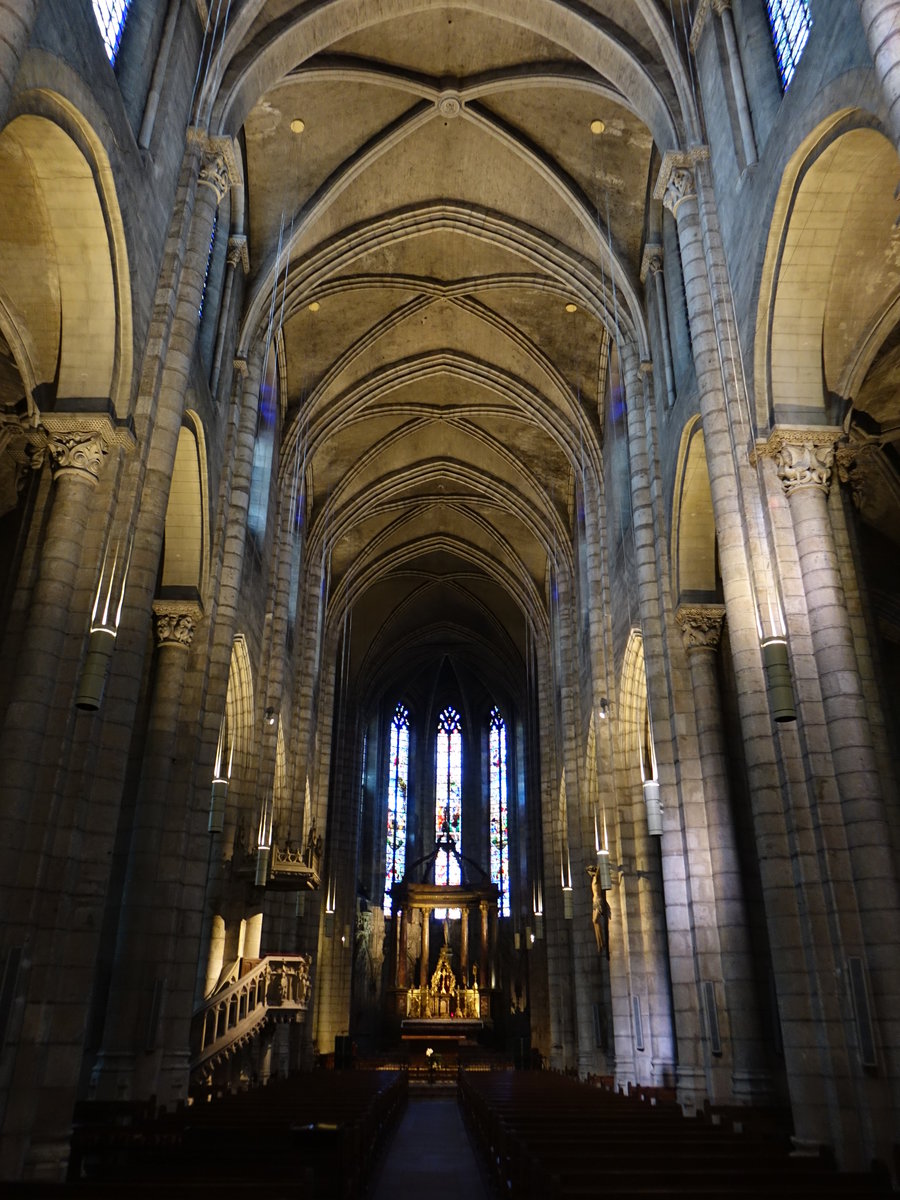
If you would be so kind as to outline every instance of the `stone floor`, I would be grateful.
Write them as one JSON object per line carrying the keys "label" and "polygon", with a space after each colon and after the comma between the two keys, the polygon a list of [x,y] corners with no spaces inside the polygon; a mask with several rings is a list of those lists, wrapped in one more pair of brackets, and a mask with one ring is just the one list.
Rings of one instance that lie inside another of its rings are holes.
{"label": "stone floor", "polygon": [[421,1197],[432,1200],[489,1200],[490,1193],[482,1166],[472,1147],[456,1100],[455,1090],[441,1089],[411,1092],[407,1109],[375,1173],[370,1200],[403,1200]]}

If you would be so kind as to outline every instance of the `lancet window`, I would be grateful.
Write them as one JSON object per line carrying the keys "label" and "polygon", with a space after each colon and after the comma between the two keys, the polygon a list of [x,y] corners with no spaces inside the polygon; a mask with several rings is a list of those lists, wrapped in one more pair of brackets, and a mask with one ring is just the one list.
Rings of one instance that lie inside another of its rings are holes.
{"label": "lancet window", "polygon": [[498,909],[499,916],[509,916],[508,790],[506,725],[496,705],[490,712],[489,741],[490,802],[490,865],[492,882],[497,885],[499,894]]}
{"label": "lancet window", "polygon": [[266,528],[278,409],[278,385],[277,356],[274,343],[268,349],[265,373],[260,391],[256,437],[254,443],[248,511],[248,527],[258,537],[263,537]]}
{"label": "lancet window", "polygon": [[390,735],[387,828],[384,912],[389,916],[392,911],[391,885],[403,879],[405,872],[406,835],[407,827],[407,803],[409,768],[409,715],[405,705],[397,704],[392,721]]}
{"label": "lancet window", "polygon": [[[458,854],[461,846],[461,803],[462,757],[461,720],[459,713],[449,705],[441,712],[438,722],[436,753],[436,785],[435,830],[436,841],[451,835]],[[435,883],[439,885],[457,885],[462,881],[458,859],[446,849],[440,849],[435,860]],[[436,910],[435,915],[439,920],[445,916],[443,910]],[[459,910],[450,910],[450,917],[459,917]]]}

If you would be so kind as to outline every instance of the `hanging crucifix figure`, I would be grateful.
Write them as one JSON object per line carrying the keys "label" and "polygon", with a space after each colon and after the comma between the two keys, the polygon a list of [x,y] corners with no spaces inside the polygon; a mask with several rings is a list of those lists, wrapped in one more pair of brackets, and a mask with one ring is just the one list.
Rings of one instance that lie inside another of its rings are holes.
{"label": "hanging crucifix figure", "polygon": [[592,904],[592,917],[598,953],[605,953],[608,961],[610,956],[609,943],[609,922],[611,914],[611,909],[606,899],[606,895],[601,886],[600,872],[596,866],[588,866],[586,869],[591,878]]}

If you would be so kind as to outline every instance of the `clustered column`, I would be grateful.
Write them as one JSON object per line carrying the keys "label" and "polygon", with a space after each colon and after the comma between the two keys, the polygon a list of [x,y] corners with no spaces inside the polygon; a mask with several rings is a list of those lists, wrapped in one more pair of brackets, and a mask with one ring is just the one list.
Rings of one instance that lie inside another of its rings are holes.
{"label": "clustered column", "polygon": [[725,1005],[720,1024],[723,1046],[730,1044],[731,1085],[735,1101],[743,1103],[762,1102],[770,1098],[770,1083],[763,1068],[760,1024],[754,987],[751,949],[748,938],[746,909],[731,804],[720,691],[716,663],[725,615],[724,605],[706,604],[680,607],[676,613],[689,663],[697,730],[700,767],[722,968]]}
{"label": "clustered column", "polygon": [[671,407],[675,402],[676,394],[674,379],[674,374],[663,271],[663,247],[655,243],[645,247],[641,276],[642,281],[650,280],[650,291],[652,295],[661,345],[661,357],[663,362],[667,407]]}
{"label": "clustered column", "polygon": [[789,500],[833,767],[852,866],[852,873],[882,1044],[895,1080],[900,1058],[900,928],[895,917],[900,907],[900,895],[879,774],[854,645],[854,638],[838,565],[839,560],[827,503],[835,456],[835,432],[810,429],[792,430],[776,429],[769,443],[784,492]]}

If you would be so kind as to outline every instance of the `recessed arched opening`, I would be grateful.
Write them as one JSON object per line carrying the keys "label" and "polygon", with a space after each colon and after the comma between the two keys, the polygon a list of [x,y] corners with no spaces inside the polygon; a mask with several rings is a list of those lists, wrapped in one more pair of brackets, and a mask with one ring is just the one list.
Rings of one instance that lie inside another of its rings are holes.
{"label": "recessed arched opening", "polygon": [[718,574],[716,532],[704,439],[699,417],[694,417],[687,424],[682,435],[678,458],[673,499],[672,538],[673,591],[678,603],[711,603],[720,601],[721,586]]}
{"label": "recessed arched opening", "polygon": [[[32,405],[65,408],[65,400],[94,400],[104,406],[130,388],[130,304],[118,279],[125,252],[116,200],[103,181],[108,162],[92,165],[67,131],[48,118],[26,113],[5,126],[0,141],[0,327],[15,356]],[[72,112],[82,134],[91,137],[78,115]],[[96,157],[102,150],[91,145]]]}
{"label": "recessed arched opening", "polygon": [[205,459],[203,452],[202,427],[188,416],[189,423],[182,426],[179,435],[166,515],[165,544],[161,577],[162,594],[197,597],[203,595],[206,574]]}

